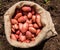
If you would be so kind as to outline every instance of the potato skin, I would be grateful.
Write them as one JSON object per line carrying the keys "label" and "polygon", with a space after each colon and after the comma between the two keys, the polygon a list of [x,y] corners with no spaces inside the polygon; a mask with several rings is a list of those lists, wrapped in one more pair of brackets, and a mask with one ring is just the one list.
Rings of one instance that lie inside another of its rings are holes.
{"label": "potato skin", "polygon": [[18,22],[25,22],[26,21],[26,17],[22,16],[19,18],[18,17]]}
{"label": "potato skin", "polygon": [[36,16],[34,14],[32,17],[32,21],[35,22],[36,22]]}
{"label": "potato skin", "polygon": [[19,37],[19,41],[24,42],[22,41],[26,40],[26,37],[22,35],[20,36]]}
{"label": "potato skin", "polygon": [[13,18],[17,19],[22,16],[22,13],[17,13],[15,17]]}
{"label": "potato skin", "polygon": [[39,26],[40,28],[41,26],[41,20],[40,15],[37,14],[36,17],[36,22]]}
{"label": "potato skin", "polygon": [[19,23],[19,29],[22,33],[23,29],[22,31],[23,25],[22,23]]}
{"label": "potato skin", "polygon": [[15,19],[11,19],[11,24],[18,24],[18,21]]}
{"label": "potato skin", "polygon": [[31,11],[31,8],[26,6],[25,6],[21,8],[23,9],[21,10],[26,11]]}
{"label": "potato skin", "polygon": [[17,40],[17,39],[14,34],[11,34],[11,39],[16,40]]}
{"label": "potato skin", "polygon": [[39,29],[37,29],[36,35],[38,35],[39,34],[41,30]]}
{"label": "potato skin", "polygon": [[32,33],[29,31],[26,32],[26,36],[28,39],[32,38]]}
{"label": "potato skin", "polygon": [[24,23],[23,26],[22,31],[23,29],[22,33],[25,33],[28,29],[28,23]]}
{"label": "potato skin", "polygon": [[34,26],[32,27],[36,28],[40,28],[39,27],[36,23],[32,25]]}
{"label": "potato skin", "polygon": [[36,29],[33,27],[29,27],[29,31],[32,33],[36,33]]}
{"label": "potato skin", "polygon": [[27,15],[30,20],[32,17],[32,13],[29,12],[28,15]]}

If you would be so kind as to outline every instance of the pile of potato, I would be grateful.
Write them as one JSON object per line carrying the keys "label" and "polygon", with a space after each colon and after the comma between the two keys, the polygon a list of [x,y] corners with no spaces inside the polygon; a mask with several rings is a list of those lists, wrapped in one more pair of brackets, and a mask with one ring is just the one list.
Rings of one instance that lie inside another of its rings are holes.
{"label": "pile of potato", "polygon": [[41,20],[40,16],[36,11],[34,7],[28,6],[26,5],[20,8],[17,7],[13,16],[11,19],[11,36],[10,34],[11,39],[21,42],[24,42],[28,43],[32,41],[35,41],[35,37],[39,34],[42,28]]}

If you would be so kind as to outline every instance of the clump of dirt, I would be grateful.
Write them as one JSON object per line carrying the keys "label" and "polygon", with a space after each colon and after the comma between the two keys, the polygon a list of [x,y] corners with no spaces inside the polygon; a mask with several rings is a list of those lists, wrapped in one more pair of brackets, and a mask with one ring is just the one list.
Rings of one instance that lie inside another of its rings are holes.
{"label": "clump of dirt", "polygon": [[[43,7],[44,8],[51,13],[52,19],[55,25],[56,30],[58,33],[58,35],[54,37],[52,37],[49,39],[44,41],[40,44],[37,46],[32,48],[28,48],[27,50],[35,50],[33,49],[40,50],[38,49],[43,50],[60,50],[60,0],[49,0],[49,2],[47,1],[46,3],[45,0],[24,0],[27,1],[32,1],[37,3]],[[19,50],[21,48],[16,48],[11,46],[7,41],[4,33],[4,21],[3,16],[4,14],[7,10],[9,8],[14,4],[22,0],[0,0],[0,50]],[[25,50],[26,49],[21,49],[21,50]]]}

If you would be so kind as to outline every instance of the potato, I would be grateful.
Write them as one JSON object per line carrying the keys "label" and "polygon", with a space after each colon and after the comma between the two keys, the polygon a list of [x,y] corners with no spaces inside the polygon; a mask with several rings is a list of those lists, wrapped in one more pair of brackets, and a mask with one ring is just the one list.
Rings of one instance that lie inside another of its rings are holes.
{"label": "potato", "polygon": [[15,32],[15,29],[13,28],[10,29],[12,30],[10,31]]}
{"label": "potato", "polygon": [[29,31],[32,33],[36,33],[36,29],[33,27],[29,27]]}
{"label": "potato", "polygon": [[41,30],[39,29],[37,29],[36,35],[38,35],[39,34]]}
{"label": "potato", "polygon": [[32,38],[33,37],[36,35],[32,34]]}
{"label": "potato", "polygon": [[22,31],[23,25],[22,23],[19,23],[19,29],[22,33],[23,29]]}
{"label": "potato", "polygon": [[41,26],[41,20],[40,15],[36,15],[36,22],[39,26],[40,28]]}
{"label": "potato", "polygon": [[10,26],[15,29],[15,26],[13,25]]}
{"label": "potato", "polygon": [[22,16],[22,13],[17,13],[15,17],[13,18],[17,19]]}
{"label": "potato", "polygon": [[15,25],[12,25],[13,30],[14,29],[18,29],[18,25],[17,24],[13,24]]}
{"label": "potato", "polygon": [[11,19],[11,24],[18,24],[18,21],[15,19]]}
{"label": "potato", "polygon": [[33,41],[35,41],[35,37],[30,39]]}
{"label": "potato", "polygon": [[22,33],[25,33],[28,29],[28,23],[25,23],[23,24]]}
{"label": "potato", "polygon": [[33,23],[32,22],[32,20],[28,20],[27,18],[26,22],[29,24]]}
{"label": "potato", "polygon": [[22,36],[22,32],[20,32],[19,36]]}
{"label": "potato", "polygon": [[33,27],[33,24],[29,24],[29,27]]}
{"label": "potato", "polygon": [[32,33],[29,31],[26,32],[26,36],[28,39],[32,38]]}
{"label": "potato", "polygon": [[21,8],[23,9],[21,10],[26,11],[31,11],[31,8],[27,6],[25,6]]}
{"label": "potato", "polygon": [[18,25],[16,24],[14,24],[14,28],[17,29],[18,29]]}
{"label": "potato", "polygon": [[27,15],[30,20],[32,17],[32,13],[29,12],[28,15]]}
{"label": "potato", "polygon": [[21,41],[22,42],[26,40],[26,36],[22,35],[20,36],[19,37],[19,41]]}
{"label": "potato", "polygon": [[34,14],[32,17],[32,21],[35,22],[36,22],[36,16]]}
{"label": "potato", "polygon": [[34,11],[31,12],[34,16],[35,12]]}
{"label": "potato", "polygon": [[23,16],[26,21],[28,19],[26,15]]}
{"label": "potato", "polygon": [[20,34],[20,30],[16,31],[16,34],[19,35]]}
{"label": "potato", "polygon": [[31,40],[27,39],[23,42],[29,43],[30,41]]}
{"label": "potato", "polygon": [[26,21],[26,17],[22,16],[19,18],[18,17],[18,22],[25,22]]}
{"label": "potato", "polygon": [[17,40],[19,37],[16,33],[15,36]]}
{"label": "potato", "polygon": [[17,40],[17,37],[16,39],[15,34],[11,34],[11,39],[16,40]]}
{"label": "potato", "polygon": [[33,25],[34,28],[39,28],[39,27],[35,22]]}

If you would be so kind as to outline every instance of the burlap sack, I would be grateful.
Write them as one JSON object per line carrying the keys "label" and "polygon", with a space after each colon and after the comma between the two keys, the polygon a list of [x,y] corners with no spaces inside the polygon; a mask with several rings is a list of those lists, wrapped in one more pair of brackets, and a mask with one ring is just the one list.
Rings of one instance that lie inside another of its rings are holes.
{"label": "burlap sack", "polygon": [[[21,1],[15,4],[10,8],[8,10],[5,14],[4,17],[5,31],[6,37],[9,43],[13,46],[21,48],[27,48],[35,46],[40,43],[42,42],[40,41],[50,38],[52,36],[58,35],[57,34],[57,32],[55,30],[54,25],[52,21],[52,19],[50,13],[43,8],[39,5],[33,2],[29,1]],[[37,12],[41,15],[41,21],[44,26],[43,28],[36,38],[34,42],[26,43],[23,42],[23,43],[16,41],[15,41],[10,38],[11,30],[11,26],[10,19],[13,15],[15,11],[17,5],[19,8],[24,5],[28,5],[33,6],[35,7]]]}

